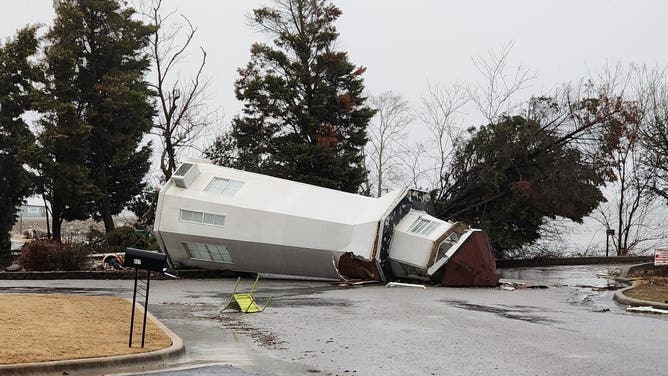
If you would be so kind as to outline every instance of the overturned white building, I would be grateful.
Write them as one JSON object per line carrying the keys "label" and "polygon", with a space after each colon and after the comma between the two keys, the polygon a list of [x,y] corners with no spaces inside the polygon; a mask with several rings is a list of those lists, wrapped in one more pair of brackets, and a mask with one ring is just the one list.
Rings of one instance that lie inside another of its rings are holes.
{"label": "overturned white building", "polygon": [[191,160],[180,166],[160,192],[156,213],[154,232],[162,249],[176,267],[195,267],[331,280],[358,279],[386,281],[398,279],[429,281],[444,285],[471,286],[492,286],[498,282],[492,249],[484,232],[456,223],[445,222],[428,214],[428,201],[425,192],[410,190],[394,191],[380,198],[373,198],[213,165],[205,160]]}

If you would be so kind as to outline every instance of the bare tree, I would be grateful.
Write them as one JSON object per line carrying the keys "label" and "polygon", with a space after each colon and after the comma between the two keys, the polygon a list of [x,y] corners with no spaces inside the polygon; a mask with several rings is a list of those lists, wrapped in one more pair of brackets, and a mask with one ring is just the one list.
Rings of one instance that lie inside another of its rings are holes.
{"label": "bare tree", "polygon": [[468,102],[466,91],[462,86],[455,84],[449,87],[428,85],[427,91],[422,98],[422,104],[417,114],[418,118],[425,124],[430,134],[430,141],[427,146],[431,151],[430,155],[433,161],[431,186],[439,191],[439,195],[443,194],[449,181],[449,170],[455,151],[455,145],[461,137],[462,129],[456,123],[460,109]]}
{"label": "bare tree", "polygon": [[409,103],[400,96],[395,94],[390,90],[379,95],[370,98],[370,105],[378,111],[367,129],[369,140],[366,154],[372,180],[369,185],[374,187],[376,196],[380,197],[382,193],[390,190],[401,178],[400,166],[402,153],[404,149],[401,145],[407,135],[407,127],[413,120]]}
{"label": "bare tree", "polygon": [[157,119],[152,132],[160,139],[161,145],[160,168],[165,180],[169,179],[179,163],[179,157],[186,149],[195,147],[196,142],[211,124],[216,121],[217,111],[209,109],[207,105],[207,91],[212,81],[203,74],[207,56],[206,51],[200,47],[201,57],[195,71],[189,79],[181,79],[178,70],[181,61],[186,58],[197,30],[186,16],[180,14],[180,21],[172,21],[176,11],[163,15],[161,10],[162,0],[156,0],[151,3],[149,11],[146,15],[157,30],[152,39],[150,54],[154,63],[155,80],[151,85],[157,95]]}
{"label": "bare tree", "polygon": [[609,229],[616,229],[616,236],[613,243],[619,255],[625,255],[641,240],[633,236],[632,231],[635,226],[638,231],[648,213],[649,195],[649,181],[640,174],[640,158],[641,152],[639,142],[639,123],[621,124],[619,132],[624,133],[615,147],[610,150],[611,156],[614,161],[613,170],[616,179],[607,186],[611,192],[608,203],[600,205],[594,218]]}
{"label": "bare tree", "polygon": [[668,232],[664,230],[663,215],[659,211],[654,184],[658,166],[651,162],[652,150],[647,150],[643,141],[643,133],[651,130],[656,121],[656,111],[665,111],[657,107],[659,103],[655,96],[665,76],[662,72],[641,67],[633,66],[624,71],[619,65],[614,70],[606,69],[601,78],[604,90],[612,92],[605,98],[621,97],[626,99],[614,106],[623,106],[628,109],[623,112],[629,115],[609,122],[605,134],[612,143],[604,143],[604,152],[610,156],[613,179],[608,185],[608,202],[600,206],[593,217],[608,229],[615,229],[613,243],[618,255],[625,255],[633,251],[644,251],[651,248],[660,240],[664,239]]}
{"label": "bare tree", "polygon": [[516,94],[529,86],[531,80],[535,78],[528,67],[520,65],[515,68],[513,72],[507,73],[508,58],[513,47],[513,42],[504,45],[497,51],[489,51],[487,57],[472,58],[473,64],[485,80],[485,86],[470,87],[466,89],[469,97],[475,107],[489,124],[496,122],[502,114],[512,112],[520,108],[520,102],[514,102],[513,99]]}
{"label": "bare tree", "polygon": [[649,68],[645,66],[638,68],[639,98],[638,102],[645,116],[645,125],[642,129],[642,143],[647,152],[644,161],[647,167],[654,173],[652,181],[652,191],[657,195],[668,201],[668,72],[667,68]]}
{"label": "bare tree", "polygon": [[401,174],[404,180],[404,186],[416,189],[420,189],[429,170],[424,168],[427,151],[424,145],[420,142],[416,142],[411,144],[402,143],[401,146],[403,150],[398,155],[400,162],[400,168],[403,172]]}

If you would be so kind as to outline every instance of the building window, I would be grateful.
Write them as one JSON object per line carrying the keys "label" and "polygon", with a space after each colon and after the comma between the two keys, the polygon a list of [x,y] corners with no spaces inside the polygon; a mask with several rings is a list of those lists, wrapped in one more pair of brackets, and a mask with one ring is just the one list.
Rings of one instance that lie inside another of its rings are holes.
{"label": "building window", "polygon": [[421,218],[418,218],[412,225],[409,229],[409,233],[410,232],[426,236],[432,233],[434,229],[438,226],[438,223]]}
{"label": "building window", "polygon": [[222,178],[214,177],[205,189],[206,192],[218,193],[219,194],[230,197],[235,195],[239,191],[243,184],[243,182]]}
{"label": "building window", "polygon": [[185,221],[197,223],[201,223],[219,226],[224,226],[225,222],[225,215],[220,215],[195,211],[186,210],[180,209],[180,220]]}
{"label": "building window", "polygon": [[228,250],[226,246],[200,243],[184,242],[183,245],[185,249],[189,254],[190,258],[199,260],[229,263],[233,262]]}

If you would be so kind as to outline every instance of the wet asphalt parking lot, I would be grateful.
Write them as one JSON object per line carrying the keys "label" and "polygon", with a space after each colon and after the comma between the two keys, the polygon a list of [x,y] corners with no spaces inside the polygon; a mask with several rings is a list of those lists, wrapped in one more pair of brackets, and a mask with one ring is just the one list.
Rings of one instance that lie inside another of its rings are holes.
{"label": "wet asphalt parking lot", "polygon": [[[519,289],[507,291],[496,288],[438,288],[385,287],[381,285],[342,287],[320,282],[261,280],[256,295],[261,303],[271,295],[272,300],[266,311],[259,314],[217,313],[228,301],[235,279],[199,280],[152,280],[149,310],[185,341],[187,354],[182,363],[156,374],[161,376],[258,375],[559,375],[567,374],[594,375],[668,374],[665,348],[668,337],[668,317],[627,313],[612,300],[612,291],[597,291],[577,285],[604,286],[610,281],[601,277],[619,267],[613,266],[567,266],[560,267],[501,269],[502,278],[546,285],[548,289]],[[133,281],[54,280],[50,281],[0,281],[1,293],[66,293],[131,297]],[[248,289],[253,281],[243,280],[239,290]]]}

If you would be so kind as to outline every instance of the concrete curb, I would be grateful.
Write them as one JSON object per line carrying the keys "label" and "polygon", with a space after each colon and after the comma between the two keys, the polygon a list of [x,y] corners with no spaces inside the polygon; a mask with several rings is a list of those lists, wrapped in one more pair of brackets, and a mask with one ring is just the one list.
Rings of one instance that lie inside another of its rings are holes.
{"label": "concrete curb", "polygon": [[[119,279],[129,280],[134,279],[134,270],[127,270],[125,271],[49,271],[45,272],[29,271],[18,271],[14,272],[0,271],[0,280],[45,280],[68,279],[87,279],[110,280],[121,280]],[[196,269],[194,270],[177,270],[176,273],[180,279],[216,279],[221,278],[226,279],[241,276],[252,275],[249,273],[239,273],[227,271]],[[168,280],[173,278],[154,273],[152,279]],[[140,271],[139,275],[145,278],[145,271]]]}
{"label": "concrete curb", "polygon": [[[158,327],[170,337],[173,345],[164,349],[145,353],[92,358],[45,362],[4,365],[0,365],[0,375],[5,376],[24,376],[28,375],[61,376],[67,374],[71,376],[82,375],[98,375],[103,373],[131,371],[136,372],[163,368],[182,357],[185,353],[185,347],[181,338],[179,337],[149,312],[148,317],[155,322]],[[137,303],[137,308],[143,312],[143,307]]]}
{"label": "concrete curb", "polygon": [[653,262],[653,256],[612,256],[608,257],[600,256],[592,256],[588,257],[566,257],[558,258],[540,257],[529,259],[497,259],[496,264],[497,268],[524,267],[541,267],[552,266],[575,265],[613,264],[634,264],[646,262]]}
{"label": "concrete curb", "polygon": [[634,281],[633,285],[619,290],[616,290],[613,296],[614,300],[623,305],[634,306],[651,306],[655,308],[668,310],[668,304],[637,299],[628,297],[623,293],[634,288],[638,283]]}

